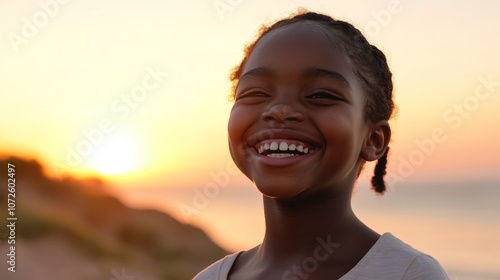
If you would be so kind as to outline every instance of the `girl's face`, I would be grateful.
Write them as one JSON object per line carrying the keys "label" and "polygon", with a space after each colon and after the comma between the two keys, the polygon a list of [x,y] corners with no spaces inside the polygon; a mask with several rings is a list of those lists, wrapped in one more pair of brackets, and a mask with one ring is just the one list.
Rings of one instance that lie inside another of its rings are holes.
{"label": "girl's face", "polygon": [[295,23],[271,31],[259,41],[243,67],[228,125],[230,151],[233,159],[241,171],[252,180],[263,194],[270,197],[287,198],[314,193],[318,191],[350,192],[363,160],[363,150],[370,133],[369,123],[364,118],[365,95],[348,59],[335,46],[335,37],[320,25],[313,23]]}

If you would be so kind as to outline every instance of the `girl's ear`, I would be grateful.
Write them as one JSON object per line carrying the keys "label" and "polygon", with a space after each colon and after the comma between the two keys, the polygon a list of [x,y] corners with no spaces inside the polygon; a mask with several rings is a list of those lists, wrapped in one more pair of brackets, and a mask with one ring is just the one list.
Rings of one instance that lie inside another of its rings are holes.
{"label": "girl's ear", "polygon": [[364,160],[369,161],[373,161],[378,159],[382,157],[386,150],[390,140],[391,136],[391,129],[389,124],[387,120],[382,120],[375,123],[371,124],[363,146],[361,152],[361,156]]}

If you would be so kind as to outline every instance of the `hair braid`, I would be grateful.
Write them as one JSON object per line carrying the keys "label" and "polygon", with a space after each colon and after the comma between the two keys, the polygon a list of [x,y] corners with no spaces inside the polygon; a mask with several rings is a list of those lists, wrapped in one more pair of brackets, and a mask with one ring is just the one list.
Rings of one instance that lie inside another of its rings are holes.
{"label": "hair braid", "polygon": [[383,178],[386,173],[387,157],[389,149],[389,147],[387,147],[386,151],[380,159],[378,159],[377,163],[374,170],[374,175],[371,180],[372,185],[372,189],[381,194],[385,192],[386,188],[386,186]]}

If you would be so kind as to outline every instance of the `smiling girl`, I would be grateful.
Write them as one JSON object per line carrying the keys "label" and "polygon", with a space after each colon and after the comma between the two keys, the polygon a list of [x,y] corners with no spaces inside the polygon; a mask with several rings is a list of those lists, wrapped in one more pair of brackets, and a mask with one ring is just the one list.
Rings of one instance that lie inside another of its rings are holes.
{"label": "smiling girl", "polygon": [[350,24],[317,13],[303,12],[262,29],[256,41],[247,47],[243,60],[230,76],[234,86],[234,103],[228,124],[229,146],[232,158],[238,167],[257,187],[263,195],[266,230],[263,243],[252,249],[227,256],[198,274],[195,280],[254,280],[281,279],[288,280],[311,279],[447,279],[446,274],[436,260],[404,243],[389,233],[379,234],[368,227],[357,218],[351,207],[351,197],[354,184],[365,162],[378,160],[372,182],[375,191],[382,194],[385,189],[384,176],[391,131],[388,121],[393,110],[391,74],[383,52],[368,43],[364,36]]}

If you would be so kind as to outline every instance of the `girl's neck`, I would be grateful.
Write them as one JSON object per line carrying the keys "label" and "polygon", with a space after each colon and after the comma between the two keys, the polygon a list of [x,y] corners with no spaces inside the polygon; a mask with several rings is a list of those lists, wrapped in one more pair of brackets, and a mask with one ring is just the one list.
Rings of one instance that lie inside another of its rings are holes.
{"label": "girl's neck", "polygon": [[266,231],[263,243],[259,246],[240,255],[231,269],[229,279],[338,279],[354,267],[369,250],[380,236],[367,227],[353,213],[350,202],[351,194],[332,194],[324,193],[305,199],[283,200],[264,197],[264,206],[266,222]]}
{"label": "girl's neck", "polygon": [[332,254],[332,260],[352,257],[348,252],[356,252],[358,247],[370,248],[379,236],[360,221],[355,215],[351,206],[351,192],[343,194],[324,193],[305,199],[290,200],[286,201],[264,197],[264,207],[266,222],[266,231],[264,239],[258,250],[261,256],[268,261],[299,259],[303,259],[314,254],[314,250],[319,246],[329,246],[325,250],[331,253],[335,250],[343,254]]}

